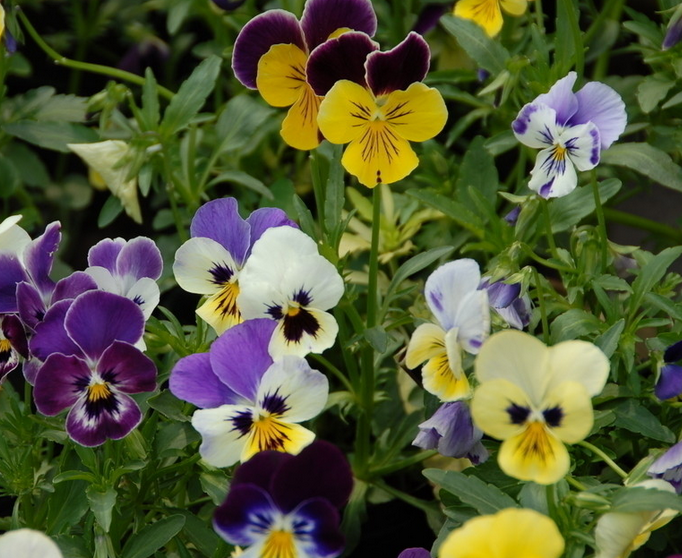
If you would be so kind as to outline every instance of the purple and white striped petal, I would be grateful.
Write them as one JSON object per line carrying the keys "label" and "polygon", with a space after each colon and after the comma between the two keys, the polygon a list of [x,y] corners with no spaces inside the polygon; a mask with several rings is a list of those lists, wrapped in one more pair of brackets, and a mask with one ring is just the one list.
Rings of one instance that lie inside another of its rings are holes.
{"label": "purple and white striped petal", "polygon": [[218,378],[211,367],[209,353],[198,353],[181,358],[174,367],[170,375],[169,384],[171,393],[178,398],[191,403],[200,408],[213,408],[228,404],[240,404],[244,403],[243,399]]}
{"label": "purple and white striped petal", "polygon": [[422,81],[428,72],[430,64],[430,50],[428,44],[420,35],[411,31],[404,40],[391,50],[384,52],[373,52],[367,56],[366,69],[366,76],[369,87],[376,97],[398,90],[405,90],[413,83]]}
{"label": "purple and white striped petal", "polygon": [[154,362],[131,344],[120,341],[114,341],[103,353],[97,364],[97,372],[103,380],[112,386],[118,391],[129,394],[154,391],[157,386],[156,379],[157,371]]}
{"label": "purple and white striped petal", "polygon": [[254,484],[241,484],[231,488],[225,501],[216,509],[213,522],[214,529],[223,539],[232,544],[246,547],[260,542],[266,537],[271,526],[275,524],[282,514],[277,508],[266,491]]}
{"label": "purple and white striped petal", "polygon": [[22,215],[13,215],[0,222],[0,252],[5,253],[11,253],[17,255],[21,255],[24,249],[31,241],[30,235],[23,229],[16,224],[21,220]]}
{"label": "purple and white striped petal", "polygon": [[133,345],[141,339],[144,331],[144,317],[141,310],[133,301],[115,294],[99,291],[89,291],[76,298],[67,312],[65,320],[65,328],[68,334],[88,358],[94,361],[98,360],[105,350],[115,341],[124,341]]}
{"label": "purple and white striped petal", "polygon": [[682,491],[682,442],[678,442],[667,450],[663,455],[653,462],[646,473],[654,478],[661,478],[671,483],[679,495]]}
{"label": "purple and white striped petal", "polygon": [[132,286],[124,295],[139,306],[143,313],[145,320],[148,320],[154,310],[160,301],[160,292],[159,287],[155,280],[147,277],[143,277],[136,282]]}
{"label": "purple and white striped petal", "polygon": [[217,242],[229,252],[238,267],[242,267],[246,258],[251,243],[250,238],[250,225],[238,214],[238,204],[236,198],[223,198],[208,202],[200,207],[194,215],[190,228],[191,238],[201,237],[209,238]]}
{"label": "purple and white striped petal", "polygon": [[116,262],[119,255],[126,242],[124,239],[119,237],[115,239],[107,238],[100,241],[89,249],[88,254],[88,266],[98,266],[103,267],[113,273],[116,268]]}
{"label": "purple and white striped petal", "polygon": [[24,263],[27,271],[30,276],[33,283],[41,293],[51,293],[54,287],[55,283],[49,276],[52,266],[55,253],[59,246],[61,239],[61,224],[58,222],[53,222],[47,226],[44,233],[28,245],[24,253]]}
{"label": "purple and white striped petal", "polygon": [[600,159],[600,147],[601,143],[599,130],[593,122],[570,127],[564,130],[558,138],[559,145],[563,145],[568,151],[568,155],[577,170],[583,171],[590,170],[598,164]]}
{"label": "purple and white striped petal", "polygon": [[16,313],[18,310],[18,305],[16,292],[18,283],[25,281],[27,277],[22,264],[19,258],[16,254],[8,253],[2,253],[0,256],[0,313]]}
{"label": "purple and white striped petal", "polygon": [[577,174],[573,164],[563,148],[559,145],[544,149],[538,154],[534,168],[531,172],[531,178],[528,185],[530,189],[536,192],[543,198],[561,197],[573,191],[577,185]]}
{"label": "purple and white striped petal", "polygon": [[75,404],[86,390],[91,378],[92,374],[86,362],[77,356],[68,356],[56,353],[49,356],[40,369],[35,379],[34,398],[38,411],[45,415],[52,416]]}
{"label": "purple and white striped petal", "polygon": [[455,323],[458,330],[457,338],[458,342],[465,350],[471,354],[477,354],[482,344],[489,335],[491,322],[488,295],[486,291],[478,290],[468,293],[463,297],[457,308],[455,316]]}
{"label": "purple and white striped petal", "polygon": [[627,122],[627,116],[624,103],[619,94],[610,87],[600,82],[589,82],[575,94],[578,100],[578,109],[569,122],[574,125],[591,122],[598,128],[601,142],[601,149],[607,149],[624,132]]}
{"label": "purple and white striped petal", "polygon": [[348,29],[365,33],[372,37],[377,30],[377,20],[371,0],[307,0],[305,5],[300,24],[303,30],[309,51],[328,40],[332,34],[340,29]]}
{"label": "purple and white striped petal", "polygon": [[256,80],[259,59],[267,53],[271,46],[278,44],[293,44],[299,47],[303,52],[308,52],[302,28],[294,15],[283,10],[277,9],[267,11],[255,17],[244,26],[236,39],[233,51],[232,66],[235,76],[246,87],[256,89]]}
{"label": "purple and white striped petal", "polygon": [[163,264],[161,253],[158,247],[150,238],[144,237],[137,237],[124,244],[116,261],[116,274],[120,277],[132,277],[136,281],[142,278],[158,279],[161,275]]}
{"label": "purple and white striped petal", "polygon": [[472,259],[464,258],[447,263],[436,269],[428,278],[425,285],[425,295],[428,306],[442,327],[446,331],[460,324],[456,323],[458,308],[467,295],[477,290],[481,278],[478,263]]}
{"label": "purple and white striped petal", "polygon": [[542,149],[554,145],[560,133],[556,123],[556,113],[554,109],[545,104],[534,102],[524,106],[517,117],[512,124],[512,129],[517,139],[523,144],[531,148]]}
{"label": "purple and white striped petal", "polygon": [[539,95],[534,102],[544,104],[555,110],[556,115],[556,124],[563,126],[572,118],[578,109],[579,102],[572,90],[577,78],[576,72],[569,72],[565,77],[557,81],[550,89],[547,93]]}
{"label": "purple and white striped petal", "polygon": [[329,40],[319,46],[312,51],[308,60],[306,69],[307,81],[317,95],[325,96],[336,82],[343,79],[349,80],[367,88],[365,62],[368,54],[377,50],[379,46],[368,35],[358,32],[347,32],[337,38]]}
{"label": "purple and white striped petal", "polygon": [[216,467],[226,467],[234,464],[240,460],[248,441],[248,429],[252,426],[254,410],[252,406],[245,405],[223,405],[216,408],[198,409],[192,416],[192,426],[202,435],[202,441],[199,450],[203,460]]}
{"label": "purple and white striped petal", "polygon": [[93,405],[86,396],[81,396],[69,412],[66,422],[66,430],[72,439],[83,446],[92,447],[100,445],[108,439],[118,440],[130,433],[142,420],[142,414],[137,404],[130,396],[114,391],[108,395],[107,404]]}

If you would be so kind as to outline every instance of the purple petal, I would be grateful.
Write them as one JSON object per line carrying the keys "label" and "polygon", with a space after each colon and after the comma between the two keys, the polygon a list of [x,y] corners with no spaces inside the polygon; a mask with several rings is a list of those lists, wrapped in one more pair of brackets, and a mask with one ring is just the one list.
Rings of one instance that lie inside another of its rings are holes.
{"label": "purple petal", "polygon": [[412,30],[420,35],[424,35],[436,27],[441,17],[450,9],[450,5],[440,4],[428,4],[422,8],[418,16],[417,22],[414,25]]}
{"label": "purple petal", "polygon": [[627,122],[627,116],[624,102],[618,93],[610,87],[600,82],[589,82],[580,90],[575,95],[578,100],[577,111],[570,120],[573,125],[591,122],[596,125],[599,130],[602,149],[606,149],[624,132]]}
{"label": "purple petal", "polygon": [[263,375],[274,362],[268,352],[268,347],[277,323],[266,318],[248,320],[229,329],[215,340],[210,350],[210,363],[214,372],[221,382],[249,401],[255,401],[259,384]]}
{"label": "purple petal", "polygon": [[666,50],[671,48],[677,44],[682,40],[682,12],[678,10],[670,21],[662,44],[662,50]]}
{"label": "purple petal", "polygon": [[682,341],[678,341],[680,342],[675,343],[667,348],[664,354],[664,362],[669,363],[673,363],[682,360]]}
{"label": "purple petal", "polygon": [[9,340],[14,350],[24,358],[28,358],[28,344],[25,330],[22,323],[16,315],[11,314],[9,315],[5,315],[2,319],[2,332],[7,340]]}
{"label": "purple petal", "polygon": [[19,354],[9,344],[8,346],[0,345],[0,384],[5,378],[5,377],[17,367],[19,363]]}
{"label": "purple petal", "polygon": [[137,237],[127,242],[118,256],[116,271],[119,276],[123,277],[127,276],[132,277],[136,280],[143,278],[149,278],[156,280],[160,277],[163,267],[163,263],[161,253],[159,249],[151,239],[146,237]]}
{"label": "purple petal", "polygon": [[105,268],[113,274],[116,269],[116,261],[121,250],[126,244],[125,240],[121,238],[112,239],[108,238],[102,240],[90,248],[88,255],[88,266],[100,266]]}
{"label": "purple petal", "polygon": [[649,467],[647,474],[655,478],[661,478],[671,483],[679,495],[682,491],[682,442],[679,442],[670,448]]}
{"label": "purple petal", "polygon": [[81,397],[72,408],[67,417],[66,430],[73,440],[82,445],[89,447],[97,446],[103,443],[108,439],[121,439],[129,433],[141,422],[142,414],[136,402],[129,396],[122,393],[114,393],[109,396],[113,398],[112,403],[113,410],[104,409],[95,411],[86,403],[86,397]]}
{"label": "purple petal", "polygon": [[337,81],[344,79],[352,81],[366,87],[365,74],[365,62],[368,54],[377,50],[378,46],[368,35],[358,32],[348,32],[335,39],[330,40],[322,44],[312,51],[307,63],[306,72],[308,82],[317,95],[324,96]]}
{"label": "purple petal", "polygon": [[578,75],[574,72],[569,72],[567,76],[557,81],[550,89],[548,93],[539,95],[532,103],[543,103],[556,111],[556,122],[561,125],[565,124],[571,119],[578,109],[578,99],[572,90]]}
{"label": "purple petal", "polygon": [[223,198],[208,202],[199,208],[193,217],[190,229],[192,238],[201,237],[209,238],[221,244],[230,254],[238,266],[242,267],[250,247],[250,226],[239,214],[237,200],[233,198]]}
{"label": "purple petal", "polygon": [[120,341],[114,341],[112,345],[104,351],[97,365],[97,370],[103,380],[115,387],[117,391],[125,393],[138,393],[154,391],[157,385],[156,380],[157,371],[154,362],[133,345]]}
{"label": "purple petal", "polygon": [[92,374],[86,362],[77,356],[67,356],[60,354],[53,354],[45,362],[40,369],[35,379],[34,396],[37,409],[44,415],[52,416],[73,405],[86,389]]}
{"label": "purple petal", "polygon": [[392,49],[386,52],[375,52],[368,55],[366,65],[366,73],[368,85],[376,97],[397,90],[406,90],[412,83],[422,81],[428,72],[430,61],[430,51],[427,43],[420,35],[411,31],[402,42]]}
{"label": "purple petal", "polygon": [[353,486],[353,478],[349,464],[344,454],[335,446],[330,443],[319,440],[306,447],[292,459],[283,463],[273,476],[270,492],[275,502],[283,511],[288,512],[304,500],[320,497],[326,499],[334,506],[339,508],[347,502]]}
{"label": "purple petal", "polygon": [[245,484],[237,486],[232,486],[224,503],[217,508],[214,515],[213,524],[215,530],[222,538],[233,545],[248,546],[265,537],[269,529],[281,515],[273,503],[266,491],[256,485]]}
{"label": "purple petal", "polygon": [[521,285],[517,283],[513,284],[507,284],[501,281],[498,281],[491,284],[486,280],[484,280],[479,288],[486,290],[488,292],[489,302],[491,306],[497,309],[509,306],[513,301],[517,299],[520,294],[521,289]]}
{"label": "purple petal", "polygon": [[331,34],[340,29],[345,28],[365,33],[372,37],[376,31],[377,19],[372,4],[369,0],[307,0],[300,23],[304,33],[309,50],[313,49],[327,40]]}
{"label": "purple petal", "polygon": [[661,369],[661,374],[656,385],[654,390],[656,397],[662,400],[668,399],[682,394],[682,366],[671,364],[666,364]]}
{"label": "purple petal", "polygon": [[419,547],[409,548],[401,552],[398,558],[431,558],[430,552],[423,548]]}
{"label": "purple petal", "polygon": [[88,291],[97,290],[97,285],[94,279],[89,275],[81,271],[77,271],[57,282],[54,288],[51,300],[53,304],[62,300],[71,300]]}
{"label": "purple petal", "polygon": [[81,349],[78,346],[69,336],[65,328],[64,323],[67,312],[73,302],[69,300],[65,300],[57,303],[50,308],[45,315],[43,320],[36,325],[34,334],[29,341],[30,353],[44,362],[51,354],[58,353],[65,355],[83,356]]}
{"label": "purple petal", "polygon": [[235,75],[242,84],[251,89],[256,89],[256,79],[259,59],[275,44],[294,44],[307,53],[308,51],[300,24],[294,15],[283,10],[277,9],[268,11],[255,17],[244,26],[236,39],[233,51],[232,66]]}
{"label": "purple petal", "polygon": [[299,228],[297,224],[288,218],[285,212],[278,208],[262,208],[254,210],[246,220],[250,227],[250,248],[260,238],[264,231],[269,228],[283,226],[290,226],[295,228]]}
{"label": "purple petal", "polygon": [[169,383],[171,393],[178,398],[191,403],[200,408],[215,408],[225,404],[239,404],[243,402],[242,398],[217,378],[211,367],[209,353],[200,353],[187,356],[178,361],[171,372]]}
{"label": "purple petal", "polygon": [[65,328],[70,337],[76,342],[87,356],[93,360],[98,360],[101,355],[115,340],[123,341],[134,344],[141,339],[144,329],[144,318],[141,310],[133,301],[118,295],[102,291],[89,291],[76,298],[67,313],[65,321]]}
{"label": "purple petal", "polygon": [[286,462],[294,458],[292,455],[277,451],[266,451],[259,452],[237,468],[232,479],[231,486],[235,487],[242,484],[252,484],[258,486],[264,490],[269,492],[274,473]]}
{"label": "purple petal", "polygon": [[29,384],[34,385],[35,383],[35,379],[43,363],[43,362],[33,357],[24,362],[22,371],[26,380]]}
{"label": "purple petal", "polygon": [[13,254],[5,253],[0,256],[0,313],[14,313],[18,311],[16,292],[17,290],[17,284],[28,279],[22,265],[17,256]]}
{"label": "purple petal", "polygon": [[52,266],[55,252],[57,251],[61,238],[61,234],[60,229],[62,225],[58,222],[53,222],[47,226],[43,235],[32,241],[26,249],[24,255],[26,268],[32,279],[34,284],[40,292],[45,293],[51,292],[54,286],[54,282],[49,276]]}
{"label": "purple petal", "polygon": [[338,556],[343,551],[345,544],[345,539],[339,528],[340,518],[337,509],[324,498],[314,498],[304,502],[301,506],[291,512],[292,521],[297,527],[297,531],[302,532],[296,538],[305,556],[324,556],[329,557]]}
{"label": "purple petal", "polygon": [[16,285],[16,302],[17,308],[20,318],[27,328],[35,330],[37,326],[44,318],[47,309],[39,291],[33,285],[26,282],[21,282]]}

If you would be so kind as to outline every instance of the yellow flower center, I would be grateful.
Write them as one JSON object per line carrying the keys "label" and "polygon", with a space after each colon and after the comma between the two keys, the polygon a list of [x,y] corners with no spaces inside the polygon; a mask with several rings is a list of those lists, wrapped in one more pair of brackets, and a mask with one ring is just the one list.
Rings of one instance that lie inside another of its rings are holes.
{"label": "yellow flower center", "polygon": [[289,432],[291,429],[290,425],[275,418],[280,415],[272,414],[260,415],[253,423],[251,427],[251,444],[256,446],[258,451],[272,450],[283,451],[285,442],[290,440]]}
{"label": "yellow flower center", "polygon": [[104,399],[107,399],[111,394],[110,390],[107,383],[103,382],[102,383],[98,383],[88,386],[88,392],[87,397],[89,401],[94,402]]}
{"label": "yellow flower center", "polygon": [[296,306],[295,307],[291,307],[287,310],[286,315],[290,317],[294,317],[298,315],[301,311],[300,307]]}
{"label": "yellow flower center", "polygon": [[565,147],[560,145],[555,145],[554,148],[554,159],[558,161],[563,161],[566,156],[566,152],[569,150]]}
{"label": "yellow flower center", "polygon": [[544,462],[548,456],[554,455],[549,437],[549,433],[544,423],[539,421],[528,422],[523,434],[523,438],[518,447],[518,451],[522,452],[523,458],[537,458]]}
{"label": "yellow flower center", "polygon": [[263,558],[296,558],[297,554],[294,544],[294,538],[292,533],[284,530],[279,530],[277,531],[273,531],[268,537],[264,545],[261,556]]}
{"label": "yellow flower center", "polygon": [[9,340],[7,339],[4,339],[0,340],[0,353],[10,352],[11,350],[11,344]]}

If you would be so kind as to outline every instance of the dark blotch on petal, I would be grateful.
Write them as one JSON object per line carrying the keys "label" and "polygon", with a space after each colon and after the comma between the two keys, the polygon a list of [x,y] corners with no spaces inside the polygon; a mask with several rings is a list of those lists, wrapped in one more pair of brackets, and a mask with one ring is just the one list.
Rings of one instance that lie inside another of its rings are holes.
{"label": "dark blotch on petal", "polygon": [[560,427],[564,414],[562,409],[559,406],[547,409],[545,409],[542,414],[547,424],[551,427]]}
{"label": "dark blotch on petal", "polygon": [[290,407],[286,403],[287,398],[279,395],[279,387],[273,394],[268,393],[262,398],[261,407],[273,415],[280,416],[290,410]]}
{"label": "dark blotch on petal", "polygon": [[368,55],[366,66],[367,81],[370,88],[376,96],[384,95],[396,90],[405,90],[413,83],[422,81],[428,72],[430,61],[430,50],[425,40],[415,32],[410,32],[407,38],[394,48],[386,52],[375,52]]}
{"label": "dark blotch on petal", "polygon": [[320,329],[320,325],[315,317],[309,311],[304,308],[298,308],[295,314],[291,314],[287,313],[283,318],[284,322],[284,336],[288,342],[292,342],[296,343],[300,341],[305,333],[315,337]]}
{"label": "dark blotch on petal", "polygon": [[510,417],[511,423],[520,425],[525,423],[527,419],[530,414],[530,409],[516,404],[517,403],[512,403],[506,410]]}
{"label": "dark blotch on petal", "polygon": [[250,431],[253,424],[253,415],[251,411],[240,411],[237,415],[231,418],[234,427],[233,430],[239,431],[242,436],[247,435]]}

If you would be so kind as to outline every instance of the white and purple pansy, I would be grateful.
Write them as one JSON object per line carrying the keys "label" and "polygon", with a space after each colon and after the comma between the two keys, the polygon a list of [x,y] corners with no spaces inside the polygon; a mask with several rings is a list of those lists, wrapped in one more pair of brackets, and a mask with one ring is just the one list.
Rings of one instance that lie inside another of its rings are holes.
{"label": "white and purple pansy", "polygon": [[662,479],[670,483],[678,494],[682,493],[682,442],[678,442],[668,449],[666,452],[653,462],[647,471],[647,474],[652,477]]}
{"label": "white and purple pansy", "polygon": [[413,369],[426,362],[422,368],[422,376],[424,388],[444,401],[453,401],[469,397],[471,393],[469,382],[463,369],[461,351],[476,355],[490,332],[490,311],[487,291],[479,289],[481,278],[479,265],[474,260],[465,258],[444,264],[434,271],[428,278],[425,285],[426,302],[439,324],[428,323],[419,325],[413,334],[407,347],[406,364],[408,368]]}
{"label": "white and purple pansy", "polygon": [[250,255],[254,244],[266,230],[272,227],[298,227],[282,210],[275,208],[262,208],[255,211],[245,220],[239,215],[237,200],[233,198],[225,198],[207,202],[197,210],[190,227],[191,238],[176,251],[173,271],[177,282],[185,291],[208,296],[206,302],[197,310],[197,314],[214,328],[219,335],[243,319],[237,299],[241,289],[240,272]]}
{"label": "white and purple pansy", "polygon": [[17,316],[13,314],[8,314],[0,317],[0,383],[5,378],[7,374],[16,368],[21,358],[28,358],[28,344],[25,331],[23,325]]}
{"label": "white and purple pansy", "polygon": [[599,82],[590,82],[574,94],[572,90],[578,75],[574,71],[555,83],[548,93],[539,95],[534,101],[524,106],[512,124],[512,129],[517,139],[524,145],[541,150],[531,173],[529,188],[545,198],[566,196],[577,187],[577,170],[584,171],[592,169],[599,163],[601,151],[607,149],[624,131],[627,121],[625,106],[620,96],[611,87]]}
{"label": "white and purple pansy", "polygon": [[488,278],[484,278],[478,288],[487,291],[489,300],[490,307],[512,328],[521,330],[530,323],[531,313],[531,301],[527,294],[521,295],[521,283],[506,283],[502,281],[496,281],[491,283]]}
{"label": "white and purple pansy", "polygon": [[333,445],[323,441],[316,441],[295,456],[274,452],[262,452],[236,470],[225,502],[216,509],[213,522],[215,531],[229,543],[245,548],[243,556],[251,558],[334,558],[342,553],[346,541],[339,528],[340,520],[339,510],[349,498],[353,484],[351,469],[343,453]]}
{"label": "white and purple pansy", "polygon": [[246,321],[230,329],[214,341],[209,352],[191,355],[180,359],[171,372],[170,389],[175,396],[200,407],[192,416],[192,425],[202,436],[200,454],[207,463],[217,467],[227,467],[239,461],[245,462],[260,451],[273,450],[296,454],[315,439],[314,433],[298,424],[316,416],[324,409],[328,396],[328,381],[325,375],[310,368],[305,359],[288,355],[274,361],[267,351],[276,325],[272,320],[256,319]]}
{"label": "white and purple pansy", "polygon": [[99,289],[124,296],[136,302],[141,308],[146,320],[150,317],[153,310],[158,305],[160,294],[156,281],[161,275],[163,264],[161,252],[153,241],[146,237],[138,237],[129,241],[119,238],[101,240],[88,251],[88,267],[84,271],[94,279]]}
{"label": "white and purple pansy", "polygon": [[254,245],[251,256],[246,263],[240,275],[241,287],[237,302],[245,319],[266,317],[278,323],[269,346],[269,352],[275,359],[288,354],[302,357],[310,353],[320,353],[334,345],[339,326],[334,317],[326,311],[337,304],[344,292],[344,282],[336,267],[319,253],[316,242],[300,230],[289,227],[269,228]]}
{"label": "white and purple pansy", "polygon": [[35,378],[34,396],[37,409],[45,415],[52,416],[70,408],[66,421],[66,431],[73,440],[84,446],[97,446],[109,439],[121,439],[137,426],[142,418],[141,410],[129,394],[153,391],[156,387],[156,368],[153,362],[133,345],[143,337],[145,319],[139,306],[127,298],[103,291],[96,290],[82,294],[72,301],[66,300],[56,304],[50,311],[50,318],[41,323],[31,343],[31,349],[44,361]]}

